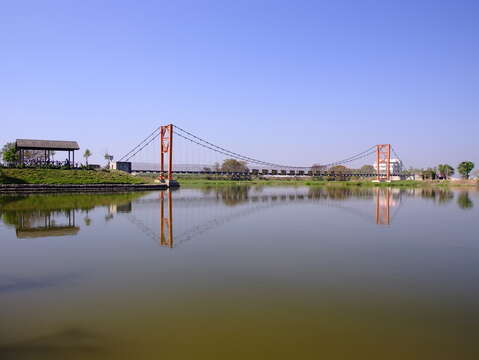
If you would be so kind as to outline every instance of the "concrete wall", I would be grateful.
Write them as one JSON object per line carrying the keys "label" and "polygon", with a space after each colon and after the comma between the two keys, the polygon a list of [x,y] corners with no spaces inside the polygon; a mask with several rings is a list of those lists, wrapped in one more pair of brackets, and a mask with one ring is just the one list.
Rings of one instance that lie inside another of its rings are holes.
{"label": "concrete wall", "polygon": [[131,162],[112,162],[111,164],[111,168],[129,173],[131,173],[132,169],[132,167]]}

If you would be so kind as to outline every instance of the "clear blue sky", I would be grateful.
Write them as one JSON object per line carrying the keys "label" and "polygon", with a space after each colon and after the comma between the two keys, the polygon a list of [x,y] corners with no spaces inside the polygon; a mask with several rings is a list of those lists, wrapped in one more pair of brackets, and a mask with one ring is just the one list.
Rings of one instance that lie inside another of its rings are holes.
{"label": "clear blue sky", "polygon": [[77,139],[83,149],[90,148],[95,155],[91,161],[99,162],[106,149],[118,157],[160,124],[173,123],[233,150],[274,162],[305,164],[334,161],[378,143],[392,143],[407,164],[422,167],[448,162],[454,165],[463,160],[473,160],[479,167],[479,1],[403,0],[266,1],[258,0],[185,1],[1,0],[0,8],[0,143],[22,138]]}

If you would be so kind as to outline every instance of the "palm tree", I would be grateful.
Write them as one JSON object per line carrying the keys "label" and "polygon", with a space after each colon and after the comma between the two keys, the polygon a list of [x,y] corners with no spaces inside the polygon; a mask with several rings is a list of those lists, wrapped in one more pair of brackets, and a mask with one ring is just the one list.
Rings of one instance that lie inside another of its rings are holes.
{"label": "palm tree", "polygon": [[464,179],[468,179],[470,173],[474,167],[474,163],[470,161],[462,161],[458,166],[458,172],[462,175]]}
{"label": "palm tree", "polygon": [[90,150],[88,149],[86,149],[83,155],[84,159],[85,157],[86,162],[86,166],[88,166],[88,159],[91,155],[92,157],[92,154]]}
{"label": "palm tree", "polygon": [[439,164],[438,167],[437,167],[441,177],[447,179],[452,175],[454,174],[454,168],[451,166],[447,164]]}
{"label": "palm tree", "polygon": [[107,153],[105,153],[104,157],[106,161],[107,159],[108,163],[107,167],[110,168],[110,165],[114,157],[112,157],[114,156]]}

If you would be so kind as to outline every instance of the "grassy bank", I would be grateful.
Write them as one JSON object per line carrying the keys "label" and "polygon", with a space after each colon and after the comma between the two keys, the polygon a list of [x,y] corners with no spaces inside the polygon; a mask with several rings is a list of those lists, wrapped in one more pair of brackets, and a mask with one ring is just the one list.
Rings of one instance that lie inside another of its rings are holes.
{"label": "grassy bank", "polygon": [[354,187],[439,187],[462,186],[476,186],[479,184],[473,181],[465,182],[437,181],[416,181],[410,180],[396,181],[388,183],[376,183],[368,180],[330,181],[323,180],[305,179],[256,179],[240,181],[235,181],[223,179],[211,179],[196,177],[179,177],[178,180],[182,186],[201,186],[212,185],[216,186],[229,185],[253,185],[276,186],[288,185],[289,186],[331,186]]}
{"label": "grassy bank", "polygon": [[281,186],[285,185],[292,186],[347,186],[356,187],[360,186],[364,187],[387,186],[421,186],[423,182],[415,181],[400,181],[389,183],[374,183],[370,181],[326,181],[304,180],[275,180],[259,179],[239,181],[225,180],[217,180],[213,179],[209,180],[205,179],[180,179],[178,180],[182,186],[186,186],[225,185],[254,185],[277,186]]}
{"label": "grassy bank", "polygon": [[[75,170],[43,169],[0,169],[0,184],[142,184],[153,183],[157,175],[137,176],[133,176],[120,171]],[[252,185],[275,186],[335,186],[358,187],[436,187],[463,186],[478,186],[477,181],[463,181],[459,182],[443,181],[397,181],[389,183],[373,183],[370,179],[360,180],[338,181],[317,180],[310,178],[288,178],[284,179],[272,178],[254,178],[250,180],[233,181],[223,177],[191,176],[179,176],[176,178],[182,186],[205,186]]]}
{"label": "grassy bank", "polygon": [[0,169],[0,184],[139,184],[148,183],[147,179],[136,177],[120,171],[106,171],[84,170],[71,170],[49,169]]}

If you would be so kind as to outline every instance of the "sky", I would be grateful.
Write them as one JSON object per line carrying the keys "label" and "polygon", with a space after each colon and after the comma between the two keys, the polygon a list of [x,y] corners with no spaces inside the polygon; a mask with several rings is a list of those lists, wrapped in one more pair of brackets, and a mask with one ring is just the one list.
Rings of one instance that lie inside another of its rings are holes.
{"label": "sky", "polygon": [[425,167],[470,160],[479,165],[478,137],[479,129],[479,1],[473,0],[376,0],[293,1],[273,0],[170,1],[76,0],[0,0],[0,144],[22,138],[78,141],[83,151],[88,147],[94,154],[89,163],[102,163],[105,150],[119,158],[158,126],[172,123],[231,150],[270,162],[302,165],[325,163],[347,157],[379,143],[391,143],[407,166]]}

